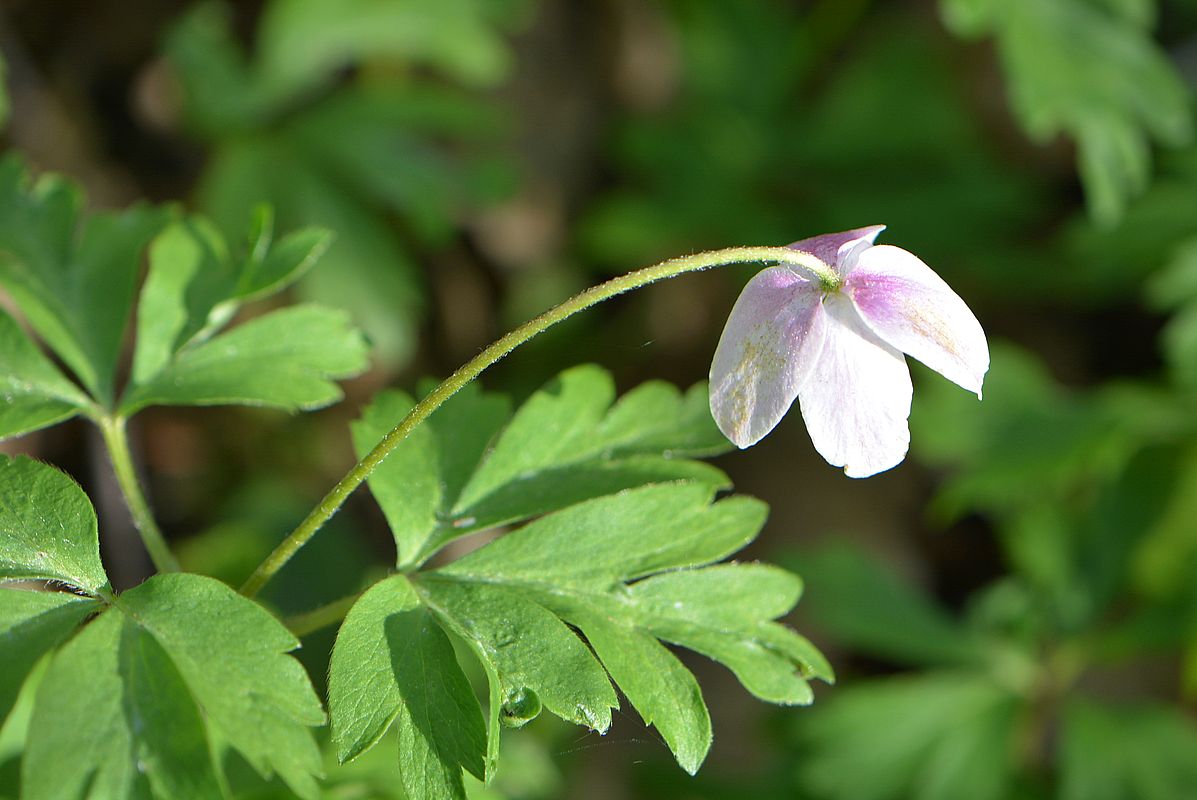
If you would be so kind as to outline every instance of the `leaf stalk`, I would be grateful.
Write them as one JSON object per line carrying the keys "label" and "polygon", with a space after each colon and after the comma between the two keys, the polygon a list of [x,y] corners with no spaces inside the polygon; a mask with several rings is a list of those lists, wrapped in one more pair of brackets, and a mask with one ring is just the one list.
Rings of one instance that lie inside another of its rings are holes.
{"label": "leaf stalk", "polygon": [[158,572],[178,572],[180,568],[150,510],[136,473],[130,450],[126,424],[127,420],[122,416],[103,415],[97,421],[110,457],[116,478],[137,530]]}

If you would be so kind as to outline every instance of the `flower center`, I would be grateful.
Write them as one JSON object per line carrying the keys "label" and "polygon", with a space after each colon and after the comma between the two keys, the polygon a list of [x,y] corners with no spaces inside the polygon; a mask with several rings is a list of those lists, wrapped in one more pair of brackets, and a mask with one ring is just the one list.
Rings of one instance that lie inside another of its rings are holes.
{"label": "flower center", "polygon": [[817,276],[819,282],[820,288],[824,294],[834,294],[839,292],[843,285],[843,280],[837,275],[829,270],[826,272],[820,272]]}

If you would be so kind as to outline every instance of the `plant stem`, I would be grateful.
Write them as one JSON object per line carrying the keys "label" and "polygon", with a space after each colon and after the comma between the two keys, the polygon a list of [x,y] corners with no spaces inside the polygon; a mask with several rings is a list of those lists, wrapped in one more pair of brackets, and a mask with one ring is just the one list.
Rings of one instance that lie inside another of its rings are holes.
{"label": "plant stem", "polygon": [[136,527],[155,567],[160,572],[178,572],[180,567],[151,513],[137,477],[131,456],[124,417],[104,415],[97,420],[112,463],[117,480]]}
{"label": "plant stem", "polygon": [[284,621],[285,626],[297,637],[301,637],[337,623],[341,621],[360,597],[361,592],[329,603],[307,612],[291,616]]}
{"label": "plant stem", "polygon": [[424,398],[364,457],[333,487],[307,517],[255,570],[241,588],[241,594],[253,597],[320,528],[339,508],[345,500],[404,439],[442,404],[491,365],[534,336],[577,313],[612,297],[652,283],[686,273],[734,264],[756,262],[779,262],[807,271],[812,279],[822,283],[839,280],[829,267],[812,255],[783,247],[740,247],[700,253],[673,259],[615,278],[586,290],[513,330],[490,345],[446,379]]}

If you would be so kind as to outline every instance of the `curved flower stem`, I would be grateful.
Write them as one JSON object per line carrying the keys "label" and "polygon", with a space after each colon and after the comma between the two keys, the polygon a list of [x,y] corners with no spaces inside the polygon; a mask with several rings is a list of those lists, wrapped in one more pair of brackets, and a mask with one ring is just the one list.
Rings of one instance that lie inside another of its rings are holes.
{"label": "curved flower stem", "polygon": [[241,588],[241,594],[253,597],[339,508],[347,498],[389,454],[404,439],[442,404],[491,365],[539,333],[577,313],[612,297],[655,282],[682,274],[734,264],[756,262],[773,262],[784,263],[809,273],[811,278],[819,282],[836,281],[837,277],[828,266],[811,254],[782,247],[742,247],[705,252],[676,258],[620,276],[586,290],[513,330],[490,345],[446,379],[424,398],[364,457],[329,491],[319,504],[255,570]]}
{"label": "curved flower stem", "polygon": [[115,475],[138,532],[156,569],[160,572],[177,572],[180,568],[150,510],[136,475],[129,447],[125,417],[102,415],[97,421],[110,456]]}

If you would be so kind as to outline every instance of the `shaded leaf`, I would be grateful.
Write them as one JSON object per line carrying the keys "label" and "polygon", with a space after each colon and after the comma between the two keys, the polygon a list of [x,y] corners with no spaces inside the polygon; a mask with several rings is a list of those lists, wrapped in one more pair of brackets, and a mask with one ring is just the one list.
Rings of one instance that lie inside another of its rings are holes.
{"label": "shaded leaf", "polygon": [[222,796],[212,754],[198,707],[190,699],[182,677],[157,642],[116,613],[107,613],[87,626],[56,654],[38,690],[22,766],[22,797],[32,800],[69,800],[86,797],[123,798],[209,798]]}
{"label": "shaded leaf", "polygon": [[811,578],[811,595],[806,607],[814,619],[843,643],[871,654],[912,665],[974,664],[981,655],[980,645],[968,630],[942,610],[931,598],[862,551],[842,545],[826,547],[794,557],[791,563]]}
{"label": "shaded leaf", "polygon": [[1192,756],[1197,750],[1197,726],[1180,712],[1169,708],[1144,706],[1134,707],[1108,706],[1078,697],[1065,707],[1061,740],[1061,780],[1060,797],[1064,800],[1112,800],[1131,797],[1141,800],[1167,800],[1185,796],[1197,782],[1197,761]]}
{"label": "shaded leaf", "polygon": [[217,581],[193,574],[158,575],[114,599],[114,604],[58,650],[37,692],[22,769],[23,795],[32,798],[209,798],[225,796],[224,781],[215,755],[220,747],[232,746],[264,777],[277,772],[300,797],[313,798],[319,793],[313,777],[321,768],[319,752],[308,727],[324,724],[324,714],[303,668],[286,653],[299,644],[268,612]]}
{"label": "shaded leaf", "polygon": [[478,702],[456,660],[450,642],[403,576],[394,576],[375,585],[355,604],[339,631],[330,666],[329,708],[338,757],[343,763],[373,746],[393,723],[398,729],[401,774],[407,795],[413,798],[465,797],[461,769],[483,778],[486,732]]}
{"label": "shaded leaf", "polygon": [[74,416],[90,402],[80,389],[67,379],[24,333],[13,318],[0,309],[0,400],[0,439],[8,438],[60,422]]}
{"label": "shaded leaf", "polygon": [[141,249],[169,218],[166,210],[137,206],[120,213],[99,212],[85,216],[81,213],[82,196],[74,186],[55,176],[44,176],[31,186],[20,159],[10,156],[0,162],[0,284],[12,295],[32,327],[63,360],[95,398],[104,404],[111,402],[114,376],[139,273]]}
{"label": "shaded leaf", "polygon": [[[802,720],[801,730],[812,748],[799,768],[807,785],[824,797],[851,800],[945,800],[964,797],[980,800],[999,800],[1009,796],[1013,767],[1003,755],[1010,752],[1019,712],[1019,700],[984,676],[964,673],[934,672],[908,678],[896,678],[843,690]],[[878,724],[877,720],[888,720],[894,724]]]}
{"label": "shaded leaf", "polygon": [[1150,141],[1176,146],[1190,141],[1193,132],[1187,89],[1166,56],[1150,37],[1150,15],[1120,13],[1089,0],[1058,0],[1048,3],[1031,0],[943,0],[942,5],[948,25],[964,36],[994,35],[1009,84],[1010,101],[1030,136],[1043,143],[1064,132],[1076,140],[1078,166],[1094,219],[1109,224],[1121,218],[1128,199],[1145,190],[1150,174]]}
{"label": "shaded leaf", "polygon": [[26,678],[38,660],[47,652],[62,642],[86,616],[96,610],[97,604],[91,600],[67,593],[0,588],[0,727],[7,717]]}
{"label": "shaded leaf", "polygon": [[175,574],[158,576],[119,597],[118,608],[161,643],[178,667],[210,725],[264,776],[277,771],[295,791],[306,797],[315,793],[316,785],[311,776],[320,772],[319,753],[307,727],[322,725],[326,718],[301,664],[285,654],[300,644],[271,614],[216,580],[194,575]]}

